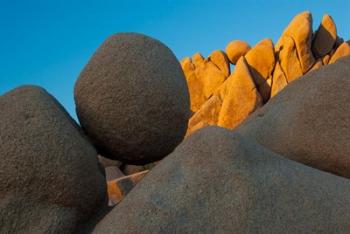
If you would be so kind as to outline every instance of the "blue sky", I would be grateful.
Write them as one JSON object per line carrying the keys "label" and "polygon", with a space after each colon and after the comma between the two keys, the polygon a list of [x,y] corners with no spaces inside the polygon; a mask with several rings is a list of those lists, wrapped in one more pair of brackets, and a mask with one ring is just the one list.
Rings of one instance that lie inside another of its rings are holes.
{"label": "blue sky", "polygon": [[350,39],[350,0],[331,1],[327,0],[292,0],[288,1],[248,0],[234,1],[180,0],[176,1],[164,0],[129,1],[125,0],[104,1],[74,0],[48,0],[36,1],[0,0],[0,95],[9,90],[23,84],[33,84],[42,86],[55,96],[75,118],[73,95],[74,82],[92,54],[105,38],[114,33],[121,32],[140,32],[156,38],[160,40],[170,47],[179,59],[199,51],[205,56],[215,49],[224,49],[227,43],[234,39],[246,40],[252,45],[265,38],[271,38],[276,41],[293,16],[305,10],[312,11],[315,31],[324,13],[329,13],[334,19],[338,27],[338,34],[346,39]]}

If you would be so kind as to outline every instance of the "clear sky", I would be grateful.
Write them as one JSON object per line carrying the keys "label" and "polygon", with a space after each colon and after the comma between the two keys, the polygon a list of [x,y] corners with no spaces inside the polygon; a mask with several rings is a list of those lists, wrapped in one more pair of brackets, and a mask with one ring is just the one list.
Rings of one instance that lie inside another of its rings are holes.
{"label": "clear sky", "polygon": [[170,47],[179,59],[199,51],[206,56],[215,49],[224,49],[227,43],[235,38],[245,40],[252,45],[265,38],[271,38],[276,41],[293,16],[300,12],[308,10],[313,13],[315,31],[324,13],[329,13],[337,23],[338,35],[350,40],[350,0],[291,0],[287,1],[249,0],[234,1],[206,0],[146,0],[142,1],[134,0],[116,0],[112,1],[97,0],[93,1],[87,0],[29,0],[0,0],[0,95],[9,90],[23,84],[33,84],[42,86],[57,98],[75,118],[73,95],[74,83],[80,72],[98,46],[111,34],[119,32],[140,32],[156,38],[160,40]]}

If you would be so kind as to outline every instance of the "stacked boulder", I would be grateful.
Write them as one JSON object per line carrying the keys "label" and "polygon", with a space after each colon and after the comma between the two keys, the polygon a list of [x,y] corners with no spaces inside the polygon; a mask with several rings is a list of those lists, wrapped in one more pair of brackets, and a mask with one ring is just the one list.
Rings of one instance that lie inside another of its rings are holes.
{"label": "stacked boulder", "polygon": [[[214,125],[231,129],[237,126],[259,107],[267,102],[291,82],[301,77],[305,74],[328,64],[332,64],[340,58],[350,55],[350,44],[337,35],[336,25],[332,17],[325,14],[317,30],[313,33],[312,26],[312,16],[310,12],[302,12],[294,18],[282,34],[275,46],[270,39],[263,40],[251,48],[246,42],[235,40],[229,43],[226,48],[226,53],[221,52],[221,57],[227,57],[228,60],[221,59],[221,68],[229,66],[228,61],[236,67],[229,75],[218,66],[212,69],[215,73],[203,68],[200,64],[207,63],[213,63],[211,54],[206,60],[197,53],[192,58],[188,57],[180,61],[188,83],[191,100],[191,109],[193,115],[189,122],[187,136],[199,129],[209,125]],[[232,83],[230,80],[239,80],[233,83],[251,83],[245,89],[233,90],[238,88],[231,87]],[[230,90],[229,94],[222,90]],[[251,87],[252,80],[255,87]],[[244,75],[241,70],[245,70]]]}
{"label": "stacked boulder", "polygon": [[75,96],[76,108],[81,127],[73,120],[56,99],[40,87],[30,86],[19,87],[0,97],[0,172],[0,233],[89,233],[94,226],[108,210],[108,195],[110,204],[119,202],[148,171],[125,176],[120,167],[124,164],[142,165],[156,162],[172,152],[184,137],[190,113],[188,88],[179,62],[169,48],[155,39],[137,33],[121,33],[112,36],[106,40],[93,56],[80,75],[75,85]]}
{"label": "stacked boulder", "polygon": [[350,101],[350,56],[306,75],[289,85],[262,108],[244,122],[234,131],[212,126],[200,130],[191,135],[146,175],[124,200],[102,219],[94,229],[94,233],[349,233],[350,177]]}
{"label": "stacked boulder", "polygon": [[[40,87],[32,86],[20,87],[0,96],[0,218],[0,233],[285,233],[349,233],[350,207],[350,58],[350,45],[337,35],[335,24],[330,16],[325,15],[317,31],[313,34],[311,13],[305,12],[295,17],[275,45],[270,39],[263,40],[253,47],[242,41],[232,41],[224,51],[216,50],[207,59],[198,53],[179,63],[171,50],[158,40],[136,33],[119,33],[108,38],[97,50],[81,73],[75,85],[76,110],[81,126],[75,122],[53,96]],[[236,65],[231,73],[230,63]],[[188,137],[183,141],[187,130]]]}

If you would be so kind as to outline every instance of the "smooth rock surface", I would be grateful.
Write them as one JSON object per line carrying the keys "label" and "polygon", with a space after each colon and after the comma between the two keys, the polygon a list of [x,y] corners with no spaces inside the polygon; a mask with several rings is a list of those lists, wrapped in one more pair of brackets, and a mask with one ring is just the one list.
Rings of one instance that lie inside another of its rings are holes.
{"label": "smooth rock surface", "polygon": [[129,193],[127,197],[106,216],[95,228],[94,233],[348,233],[350,229],[349,223],[350,213],[348,208],[350,204],[350,184],[349,180],[320,171],[286,159],[230,131],[216,127],[208,127],[197,132],[187,139],[171,154],[158,165]]}
{"label": "smooth rock surface", "polygon": [[279,41],[277,45],[276,46],[276,51],[277,51],[281,68],[285,75],[288,82],[291,82],[301,77],[303,74],[302,68],[298,57],[297,50],[296,46],[292,37],[287,36],[283,36]]}
{"label": "smooth rock surface", "polygon": [[35,86],[22,86],[0,96],[0,192],[0,233],[72,233],[78,225],[92,217],[106,199],[106,189],[105,178],[99,169],[96,151],[83,134],[80,128],[57,101],[43,89]]}
{"label": "smooth rock surface", "polygon": [[133,33],[119,33],[108,38],[97,50],[81,73],[75,85],[75,98],[77,114],[83,128],[86,133],[95,145],[101,154],[126,163],[135,164],[143,164],[159,160],[171,152],[182,140],[186,131],[188,119],[190,115],[190,107],[188,90],[184,75],[180,65],[171,50],[159,41],[144,35]]}
{"label": "smooth rock surface", "polygon": [[316,168],[346,177],[350,177],[350,130],[350,57],[338,60],[335,64],[329,65],[309,73],[298,80],[290,84],[277,95],[245,121],[237,130],[241,134],[256,140],[259,143],[275,152],[294,160]]}
{"label": "smooth rock surface", "polygon": [[245,55],[251,48],[248,43],[240,40],[234,40],[229,43],[226,48],[226,53],[228,57],[228,58],[232,64],[236,65],[236,64],[240,57]]}
{"label": "smooth rock surface", "polygon": [[267,102],[270,96],[271,88],[271,82],[267,81],[272,78],[272,74],[275,64],[275,54],[273,42],[269,38],[261,41],[256,45],[244,56],[249,66],[250,71],[255,83],[264,102]]}

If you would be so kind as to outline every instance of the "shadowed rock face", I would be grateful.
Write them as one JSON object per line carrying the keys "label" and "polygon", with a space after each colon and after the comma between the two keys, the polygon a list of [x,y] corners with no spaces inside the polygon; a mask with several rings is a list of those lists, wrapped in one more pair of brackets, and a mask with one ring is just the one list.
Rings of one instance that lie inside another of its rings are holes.
{"label": "shadowed rock face", "polygon": [[275,152],[294,160],[298,161],[316,168],[327,171],[350,178],[350,94],[350,57],[338,60],[335,64],[329,65],[316,71],[310,73],[289,85],[269,102],[250,117],[236,130],[242,134],[249,137]]}
{"label": "shadowed rock face", "polygon": [[159,160],[171,152],[181,141],[186,131],[188,119],[190,114],[188,88],[180,64],[169,48],[160,42],[144,35],[133,33],[119,33],[107,39],[95,53],[80,75],[75,87],[75,98],[77,114],[84,130],[102,154],[117,160],[132,164],[143,164]]}
{"label": "shadowed rock face", "polygon": [[33,86],[25,86],[13,90],[0,97],[0,157],[1,161],[0,168],[0,233],[66,233],[73,232],[78,224],[84,222],[91,217],[105,200],[106,192],[105,180],[98,167],[97,160],[97,154],[95,150],[81,133],[79,127],[58,102],[43,89]]}
{"label": "shadowed rock face", "polygon": [[120,204],[116,207],[96,226],[94,233],[251,233],[345,233],[350,231],[349,221],[350,217],[349,207],[350,203],[350,196],[343,196],[350,193],[350,182],[346,179],[323,172],[286,159],[235,133],[216,127],[208,127],[197,132],[188,138],[171,154],[156,166],[129,194]]}
{"label": "shadowed rock face", "polygon": [[312,46],[312,49],[314,54],[317,58],[322,57],[329,53],[332,49],[335,43],[336,43],[337,35],[337,31],[335,23],[330,15],[327,14],[323,16],[322,21],[317,31],[316,31]]}

